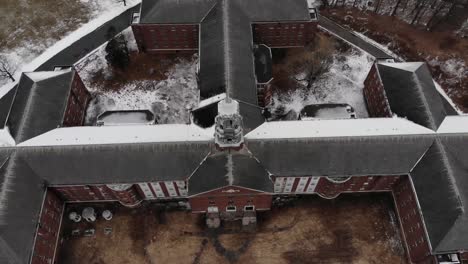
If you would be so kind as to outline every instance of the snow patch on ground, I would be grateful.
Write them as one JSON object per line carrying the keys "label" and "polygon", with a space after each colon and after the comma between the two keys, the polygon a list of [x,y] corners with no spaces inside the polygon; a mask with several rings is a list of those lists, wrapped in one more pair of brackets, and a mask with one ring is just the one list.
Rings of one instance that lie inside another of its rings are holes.
{"label": "snow patch on ground", "polygon": [[[14,76],[17,82],[19,80],[22,72],[30,72],[35,70],[42,64],[55,55],[78,40],[121,13],[141,2],[141,0],[127,0],[127,7],[121,1],[111,0],[88,0],[88,4],[90,5],[89,22],[67,35],[58,41],[54,39],[48,39],[41,42],[33,41],[27,43],[12,50],[0,50],[0,53],[6,56],[8,60],[16,69]],[[7,79],[0,79],[0,98],[2,97],[18,83],[16,82],[11,82]]]}
{"label": "snow patch on ground", "polygon": [[[165,73],[166,79],[161,81],[151,80],[137,80],[126,83],[117,91],[111,90],[107,90],[103,87],[94,83],[93,78],[97,72],[102,71],[104,76],[108,76],[112,75],[111,70],[107,64],[105,57],[105,44],[75,65],[78,72],[88,90],[90,91],[93,97],[87,110],[85,125],[94,125],[97,116],[107,111],[114,110],[150,110],[155,114],[156,120],[159,124],[184,124],[190,122],[190,110],[198,106],[199,98],[199,92],[197,84],[196,73],[198,61],[198,57],[194,56],[192,60],[178,59],[176,63]],[[131,32],[124,33],[130,46],[135,45]]]}
{"label": "snow patch on ground", "polygon": [[452,85],[457,83],[461,81],[468,76],[468,69],[466,65],[464,60],[460,58],[453,58],[446,60],[441,60],[440,61],[438,57],[434,58],[430,58],[426,61],[433,67],[437,67],[436,66],[440,67],[441,70],[446,73],[451,77],[446,79],[445,78],[445,82]]}
{"label": "snow patch on ground", "polygon": [[456,34],[461,37],[463,38],[467,36],[468,36],[468,17],[462,25],[461,25],[460,29],[456,31]]}
{"label": "snow patch on ground", "polygon": [[307,0],[308,6],[310,8],[317,8],[321,6],[322,5],[322,1],[320,0]]}
{"label": "snow patch on ground", "polygon": [[129,27],[127,28],[121,32],[121,33],[125,38],[127,42],[127,47],[130,52],[137,51],[138,51],[138,47],[131,27]]}
{"label": "snow patch on ground", "polygon": [[351,51],[344,55],[334,55],[332,64],[330,70],[315,81],[310,89],[298,89],[292,92],[285,94],[274,94],[272,106],[270,110],[272,112],[279,108],[284,108],[286,113],[292,110],[298,114],[307,105],[313,104],[336,103],[346,103],[352,106],[355,110],[358,118],[368,117],[368,114],[363,93],[364,81],[374,61],[373,57],[357,49],[351,49]]}

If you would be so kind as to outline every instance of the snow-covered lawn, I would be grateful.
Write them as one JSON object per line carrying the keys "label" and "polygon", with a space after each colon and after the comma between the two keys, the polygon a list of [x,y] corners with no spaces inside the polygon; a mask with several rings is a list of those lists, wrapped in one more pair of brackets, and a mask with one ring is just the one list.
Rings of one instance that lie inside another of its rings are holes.
{"label": "snow-covered lawn", "polygon": [[358,118],[363,118],[368,117],[368,113],[363,93],[364,81],[374,61],[373,57],[359,50],[353,48],[343,54],[335,54],[329,71],[321,76],[315,81],[310,89],[302,88],[286,93],[278,94],[273,94],[273,102],[270,109],[273,113],[277,109],[284,108],[286,114],[292,110],[298,115],[304,106],[312,104],[337,103],[346,103],[352,106],[355,110]]}
{"label": "snow-covered lawn", "polygon": [[[106,111],[111,110],[150,110],[155,114],[156,120],[159,124],[180,124],[189,123],[190,117],[190,109],[198,106],[199,100],[199,92],[196,77],[196,72],[198,61],[197,55],[194,55],[191,59],[177,58],[164,73],[164,78],[151,78],[128,80],[124,82],[117,89],[106,87],[106,82],[103,80],[96,81],[96,75],[101,71],[103,79],[113,75],[112,70],[108,65],[105,58],[105,44],[76,64],[75,66],[86,87],[91,93],[93,97],[87,110],[85,125],[94,125],[97,116]],[[136,47],[132,32],[129,27],[123,33],[127,38],[129,48],[134,50]],[[152,72],[151,68],[146,71]]]}
{"label": "snow-covered lawn", "polygon": [[[70,1],[56,3],[56,1],[39,1],[42,3],[31,3],[27,1],[12,2],[15,8],[20,8],[22,16],[19,23],[7,23],[2,26],[5,32],[5,39],[8,39],[7,45],[1,45],[0,50],[0,55],[5,56],[14,69],[14,75],[17,82],[22,71],[33,71],[41,64],[61,50],[68,46],[83,36],[119,14],[125,10],[139,3],[142,0],[127,0],[127,6],[124,6],[122,0],[72,0]],[[0,78],[0,98],[15,85],[8,78]],[[17,20],[19,17],[13,17],[12,21]],[[41,8],[50,13],[43,13]],[[3,17],[4,19],[9,21],[9,17]],[[35,5],[40,5],[34,11]],[[28,12],[35,15],[28,15]],[[25,32],[31,32],[26,35]],[[40,15],[36,16],[39,11]],[[72,9],[72,6],[77,8]]]}

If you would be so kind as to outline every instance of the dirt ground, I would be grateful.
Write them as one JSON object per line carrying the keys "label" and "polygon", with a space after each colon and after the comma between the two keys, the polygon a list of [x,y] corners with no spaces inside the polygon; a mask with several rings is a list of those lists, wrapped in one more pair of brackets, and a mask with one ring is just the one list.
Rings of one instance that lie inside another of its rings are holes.
{"label": "dirt ground", "polygon": [[319,31],[313,41],[306,48],[273,49],[273,63],[272,68],[273,78],[272,87],[274,92],[286,93],[299,88],[303,86],[304,84],[294,76],[304,72],[311,72],[314,77],[310,79],[312,83],[328,71],[334,54],[344,53],[349,51],[351,47],[340,40]]}
{"label": "dirt ground", "polygon": [[98,87],[103,91],[117,91],[129,83],[136,81],[143,81],[147,80],[154,81],[159,81],[164,80],[167,78],[166,74],[168,70],[181,60],[191,61],[195,53],[183,53],[151,54],[132,52],[130,55],[130,62],[128,66],[125,70],[109,67],[113,78],[107,79],[102,69],[97,70],[91,79],[91,83],[92,87]]}
{"label": "dirt ground", "polygon": [[[386,194],[373,194],[371,195],[343,195],[334,200],[325,200],[315,196],[304,197],[285,207],[275,209],[269,212],[259,214],[259,221],[256,232],[242,232],[238,222],[228,223],[218,230],[209,230],[204,227],[203,216],[197,215],[182,211],[162,211],[154,204],[147,204],[137,209],[127,209],[114,205],[101,205],[99,211],[105,207],[114,211],[114,217],[110,222],[100,219],[95,223],[88,226],[73,224],[65,218],[58,258],[58,263],[88,263],[92,264],[149,263],[319,263],[407,263],[390,195]],[[91,237],[71,236],[71,229],[83,230],[91,227],[96,229],[96,235]],[[105,227],[112,227],[112,234],[106,236],[103,232]]]}
{"label": "dirt ground", "polygon": [[37,44],[42,43],[51,39],[58,39],[66,33],[76,29],[82,23],[87,22],[89,9],[86,4],[79,0],[63,1],[37,0],[2,0],[0,8],[0,17],[2,17],[2,23],[0,27],[0,52],[4,50],[11,49],[28,42]]}
{"label": "dirt ground", "polygon": [[[364,32],[368,36],[379,43],[384,45],[388,45],[391,50],[408,61],[427,61],[435,79],[442,87],[462,111],[468,112],[468,71],[466,67],[468,66],[468,39],[464,39],[454,36],[452,31],[430,31],[410,25],[394,17],[388,16],[383,16],[370,12],[364,12],[357,9],[331,8],[320,11],[323,15],[330,18],[344,26],[352,29],[358,32]],[[456,62],[464,65],[464,69],[450,67],[444,67],[445,62],[451,62],[452,66]]]}

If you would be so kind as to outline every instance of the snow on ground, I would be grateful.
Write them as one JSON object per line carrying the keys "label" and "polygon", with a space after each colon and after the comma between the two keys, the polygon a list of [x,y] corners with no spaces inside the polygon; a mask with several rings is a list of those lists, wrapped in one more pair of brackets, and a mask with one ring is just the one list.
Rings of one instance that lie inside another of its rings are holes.
{"label": "snow on ground", "polygon": [[434,58],[427,58],[427,63],[433,67],[440,67],[441,70],[450,76],[450,78],[444,79],[445,82],[452,85],[458,83],[468,76],[468,68],[466,65],[464,60],[460,58],[453,58],[446,60],[441,60],[440,61],[438,57]]}
{"label": "snow on ground", "polygon": [[352,106],[356,112],[357,118],[363,118],[368,116],[365,100],[363,95],[364,81],[373,63],[373,57],[357,49],[352,49],[346,54],[334,55],[332,64],[330,70],[315,81],[310,89],[298,89],[287,94],[277,94],[273,95],[272,112],[279,108],[284,108],[286,113],[292,110],[298,115],[304,106],[312,104],[337,103],[346,103]]}
{"label": "snow on ground", "polygon": [[[127,0],[127,6],[123,5],[122,1],[112,0],[83,0],[82,2],[90,6],[88,15],[89,21],[76,30],[58,40],[56,39],[48,39],[40,41],[33,40],[22,44],[11,50],[6,50],[0,49],[0,55],[5,55],[9,62],[16,69],[14,75],[17,82],[23,72],[33,71],[43,63],[65,48],[119,14],[141,2],[141,0]],[[13,83],[6,79],[0,79],[0,98],[8,92],[17,83]]]}
{"label": "snow on ground", "polygon": [[[150,110],[155,114],[156,120],[159,124],[180,124],[189,123],[190,114],[189,110],[198,106],[199,98],[199,92],[196,77],[196,71],[199,57],[195,56],[190,60],[180,59],[165,73],[166,79],[161,81],[151,80],[137,80],[126,83],[117,91],[104,89],[100,84],[96,84],[92,81],[94,76],[98,71],[102,70],[104,76],[112,76],[111,70],[108,66],[105,57],[106,53],[104,44],[75,65],[81,78],[86,86],[93,96],[87,111],[85,124],[90,126],[94,124],[98,115],[109,110]],[[130,47],[137,44],[133,44],[131,30],[123,33],[126,37]]]}

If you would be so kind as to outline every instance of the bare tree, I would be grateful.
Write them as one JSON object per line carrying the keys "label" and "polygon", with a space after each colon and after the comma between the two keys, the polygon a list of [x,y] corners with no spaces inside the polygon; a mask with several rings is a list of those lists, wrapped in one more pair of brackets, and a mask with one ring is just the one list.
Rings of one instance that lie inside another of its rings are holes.
{"label": "bare tree", "polygon": [[394,16],[396,14],[397,10],[398,9],[401,2],[401,0],[398,0],[391,13],[390,16]]}
{"label": "bare tree", "polygon": [[306,48],[307,52],[293,58],[289,61],[289,65],[287,67],[290,76],[301,76],[301,80],[296,77],[293,77],[296,81],[301,82],[307,82],[306,87],[310,89],[315,80],[323,74],[329,70],[331,63],[333,59],[332,55],[335,47],[335,44],[332,39],[326,36],[322,35],[317,35],[316,39],[310,44]]}
{"label": "bare tree", "polygon": [[436,6],[434,13],[433,11],[432,15],[427,24],[427,28],[431,31],[437,23],[437,22],[436,18],[438,17],[440,12],[445,5],[445,4],[442,0],[437,7]]}
{"label": "bare tree", "polygon": [[11,61],[4,55],[0,55],[0,77],[5,78],[9,78],[10,80],[14,82],[15,80],[14,76],[13,76],[16,69],[16,66],[11,63]]}

